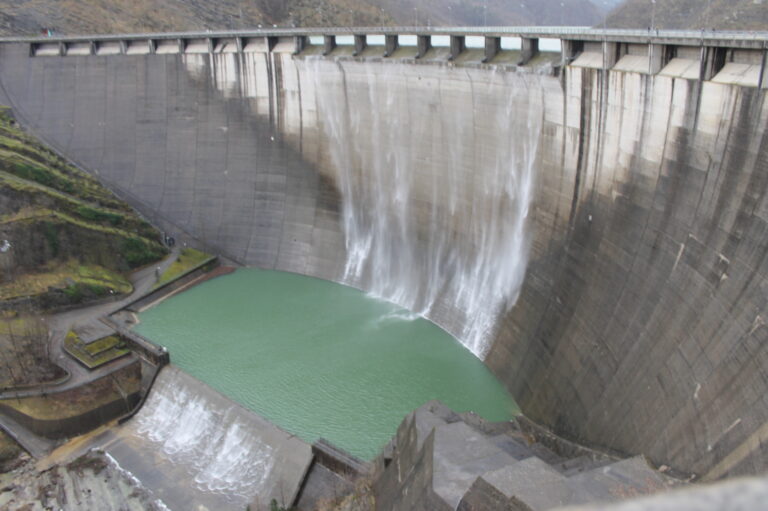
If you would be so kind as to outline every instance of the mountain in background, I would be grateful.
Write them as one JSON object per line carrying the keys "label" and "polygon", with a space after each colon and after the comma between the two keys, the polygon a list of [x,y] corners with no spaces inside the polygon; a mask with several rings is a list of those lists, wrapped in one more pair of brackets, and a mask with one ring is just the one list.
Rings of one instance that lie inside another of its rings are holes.
{"label": "mountain in background", "polygon": [[518,25],[567,25],[588,26],[598,23],[601,19],[601,12],[590,0],[411,0],[380,0],[379,4],[393,17],[397,25],[452,25],[481,26]]}
{"label": "mountain in background", "polygon": [[748,30],[764,30],[768,28],[768,0],[656,0],[655,4],[650,0],[627,0],[608,15],[607,22],[608,27],[625,28],[645,28],[653,26],[662,29],[693,29]]}
{"label": "mountain in background", "polygon": [[[35,35],[47,28],[61,34],[97,34],[256,28],[260,25],[297,26],[333,26],[444,25],[478,26],[487,25],[592,25],[601,22],[601,10],[589,0],[215,0],[0,0],[0,35]],[[593,0],[599,2],[613,0]]]}

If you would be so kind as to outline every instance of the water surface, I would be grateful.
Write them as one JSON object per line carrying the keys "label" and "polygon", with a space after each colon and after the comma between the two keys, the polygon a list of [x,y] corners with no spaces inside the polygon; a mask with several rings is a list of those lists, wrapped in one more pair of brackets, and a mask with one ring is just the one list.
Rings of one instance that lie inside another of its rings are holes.
{"label": "water surface", "polygon": [[440,328],[393,305],[369,297],[357,290],[323,280],[287,273],[254,269],[241,269],[232,274],[216,278],[165,301],[141,314],[137,332],[169,348],[173,363],[224,394],[310,443],[322,437],[364,459],[372,459],[393,434],[406,414],[429,400],[438,399],[457,411],[473,411],[491,421],[509,420],[518,409],[503,387],[478,359]]}

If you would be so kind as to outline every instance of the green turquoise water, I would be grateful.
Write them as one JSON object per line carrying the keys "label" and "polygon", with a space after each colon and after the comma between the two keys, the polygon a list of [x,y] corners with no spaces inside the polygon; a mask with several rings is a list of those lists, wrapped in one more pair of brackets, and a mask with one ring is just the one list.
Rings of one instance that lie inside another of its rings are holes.
{"label": "green turquoise water", "polygon": [[509,420],[518,410],[511,397],[481,362],[444,331],[424,319],[415,319],[397,306],[368,297],[360,291],[334,283],[288,273],[243,268],[229,275],[214,279],[167,300],[141,314],[137,332],[168,348],[174,363],[203,382],[310,443],[322,437],[364,459],[372,459],[395,432],[404,415],[431,399],[438,399],[457,411],[472,411],[491,421]]}

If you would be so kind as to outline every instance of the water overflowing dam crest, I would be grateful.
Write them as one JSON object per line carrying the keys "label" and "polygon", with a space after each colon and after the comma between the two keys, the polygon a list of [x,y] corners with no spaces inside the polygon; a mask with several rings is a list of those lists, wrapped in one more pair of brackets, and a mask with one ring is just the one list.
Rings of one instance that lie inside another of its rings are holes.
{"label": "water overflowing dam crest", "polygon": [[[492,96],[498,88],[508,90],[506,104],[489,112],[492,118],[483,120],[493,127],[490,138],[478,146],[475,116],[484,111],[471,104],[453,110],[435,108],[439,98],[414,98],[408,91],[408,82],[431,80],[438,95],[462,95],[468,91],[442,76],[414,76],[405,65],[389,65],[390,81],[379,81],[375,63],[346,68],[344,64],[323,59],[308,59],[303,66],[315,91],[316,106],[341,191],[343,224],[347,251],[344,279],[378,296],[429,318],[439,298],[465,316],[458,337],[481,360],[487,354],[498,314],[515,304],[524,277],[529,247],[527,219],[543,113],[542,104],[531,91],[541,90],[536,76],[496,73],[490,81],[476,85],[479,98]],[[417,172],[418,167],[428,167],[428,172]]]}
{"label": "water overflowing dam crest", "polygon": [[[543,120],[544,90],[537,74],[495,72],[476,81],[455,80],[451,70],[425,69],[422,74],[405,64],[388,64],[389,81],[378,80],[380,64],[343,62],[315,56],[297,62],[302,92],[298,106],[292,96],[285,97],[283,109],[307,108],[315,117],[329,160],[324,170],[332,175],[341,198],[341,222],[346,250],[343,281],[433,320],[435,307],[446,307],[461,317],[459,329],[449,329],[476,357],[484,358],[490,347],[498,315],[514,306],[522,286],[529,250],[528,218]],[[212,84],[227,97],[241,93],[254,99],[252,106],[256,113],[268,112],[269,68],[280,66],[258,54],[220,54],[208,56],[188,55],[183,59],[190,73],[203,79],[210,68]],[[461,105],[453,109],[437,108],[443,101]],[[299,128],[286,119],[288,133]],[[506,98],[500,106],[491,99],[502,95]]]}

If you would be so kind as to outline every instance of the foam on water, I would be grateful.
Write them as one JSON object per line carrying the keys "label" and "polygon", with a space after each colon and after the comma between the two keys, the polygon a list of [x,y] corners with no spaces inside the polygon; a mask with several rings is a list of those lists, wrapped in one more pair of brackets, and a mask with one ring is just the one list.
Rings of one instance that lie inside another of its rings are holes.
{"label": "foam on water", "polygon": [[213,408],[201,394],[190,392],[186,386],[177,384],[173,380],[167,384],[155,389],[141,413],[136,417],[138,433],[156,445],[158,450],[174,463],[186,467],[196,486],[202,490],[245,497],[253,495],[254,490],[262,486],[272,468],[274,461],[271,447],[259,441],[233,413],[231,409]]}
{"label": "foam on water", "polygon": [[[318,59],[306,60],[306,72],[313,83],[319,122],[326,135],[343,202],[342,213],[347,252],[345,281],[365,288],[370,294],[395,303],[429,318],[440,301],[464,315],[461,331],[453,332],[478,358],[484,358],[489,349],[498,315],[515,304],[521,287],[528,258],[529,240],[526,224],[533,188],[533,175],[543,116],[542,101],[531,100],[531,90],[540,89],[535,75],[500,73],[474,91],[457,91],[437,80],[431,97],[423,97],[424,88],[408,87],[413,78],[412,66],[388,65],[389,80],[380,80],[380,64],[354,64],[356,72],[345,74],[345,64]],[[465,111],[473,107],[472,98],[496,93],[499,87],[508,92],[506,108],[483,112],[479,121]],[[442,93],[465,95],[467,102],[453,107],[433,108]],[[494,154],[474,154],[474,139],[479,136],[489,137]],[[428,142],[432,130],[440,131],[440,140],[451,142],[431,148]],[[397,117],[396,112],[409,112],[409,118]]]}
{"label": "foam on water", "polygon": [[[484,359],[490,348],[499,316],[516,303],[524,277],[529,253],[528,213],[533,193],[534,172],[544,112],[542,79],[537,74],[466,70],[469,80],[456,80],[453,68],[387,63],[387,80],[382,80],[381,64],[308,57],[292,60],[298,71],[280,74],[286,93],[283,109],[288,112],[280,126],[287,135],[297,136],[304,129],[318,129],[342,200],[342,223],[347,253],[343,281],[441,324],[479,358]],[[269,57],[257,52],[238,57],[228,53],[209,57],[213,84],[227,96],[238,93],[255,100],[253,107],[258,114],[270,113],[269,59],[291,59],[290,55]],[[184,61],[194,77],[207,66],[202,57],[187,56]],[[503,108],[496,108],[498,97],[508,98]]]}

